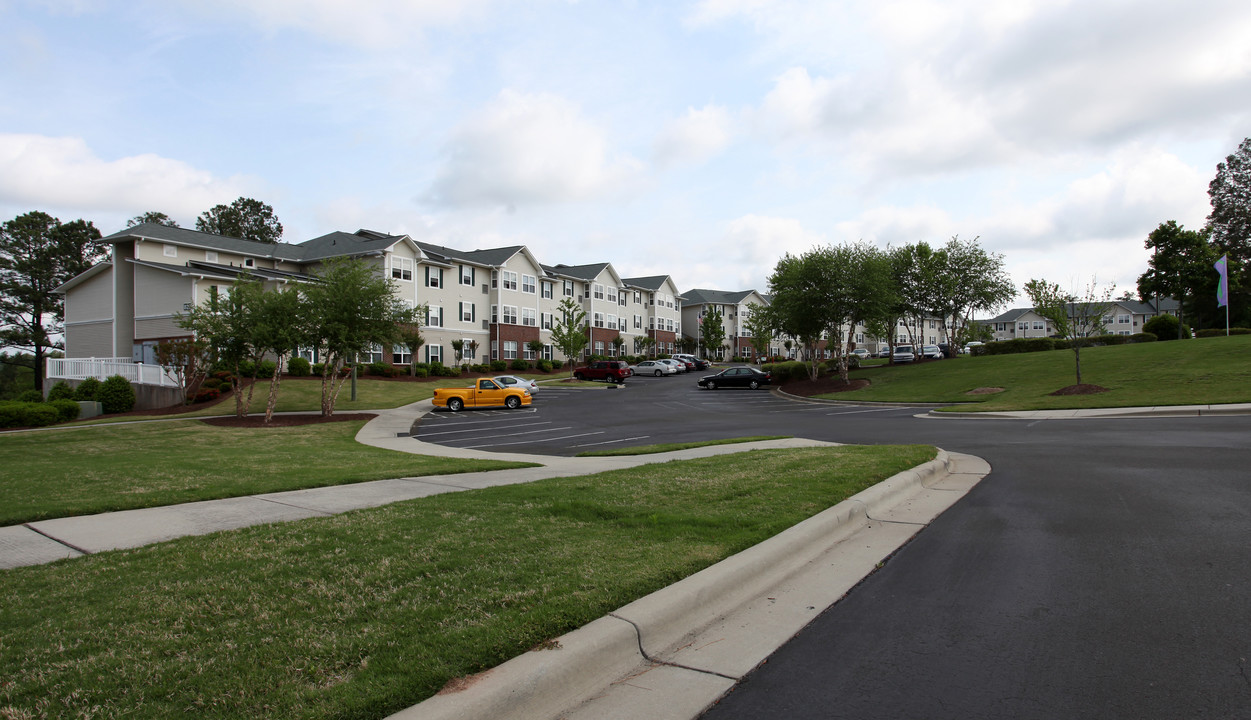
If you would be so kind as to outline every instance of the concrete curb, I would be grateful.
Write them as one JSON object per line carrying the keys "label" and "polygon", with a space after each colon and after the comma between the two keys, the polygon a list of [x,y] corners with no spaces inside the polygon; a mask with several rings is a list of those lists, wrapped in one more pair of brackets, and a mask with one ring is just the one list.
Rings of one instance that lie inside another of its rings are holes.
{"label": "concrete curb", "polygon": [[[558,638],[553,649],[532,651],[467,680],[464,688],[443,693],[391,716],[400,720],[459,720],[506,717],[517,719],[559,718],[653,659],[682,645],[687,640],[806,568],[827,551],[868,524],[872,518],[945,476],[951,469],[951,456],[941,449],[936,459],[887,479],[757,545],[623,607],[579,629]],[[717,680],[728,688],[736,679],[720,675]]]}

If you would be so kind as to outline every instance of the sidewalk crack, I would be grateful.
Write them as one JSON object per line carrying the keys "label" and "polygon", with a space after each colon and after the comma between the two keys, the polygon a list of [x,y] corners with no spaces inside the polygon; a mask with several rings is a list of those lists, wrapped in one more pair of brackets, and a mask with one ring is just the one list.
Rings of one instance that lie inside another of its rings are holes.
{"label": "sidewalk crack", "polygon": [[49,534],[27,523],[22,526],[42,536],[77,552],[87,555],[93,554],[92,552]]}

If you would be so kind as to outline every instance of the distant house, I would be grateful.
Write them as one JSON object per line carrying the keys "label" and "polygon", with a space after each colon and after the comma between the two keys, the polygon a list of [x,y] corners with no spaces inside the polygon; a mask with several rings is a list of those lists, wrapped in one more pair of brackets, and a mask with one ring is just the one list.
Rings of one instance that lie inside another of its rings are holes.
{"label": "distant house", "polygon": [[[1178,310],[1177,302],[1170,298],[1160,298],[1158,308],[1154,302],[1145,302],[1121,300],[1111,302],[1103,316],[1101,328],[1087,328],[1082,332],[1086,335],[1105,334],[1128,335],[1143,332],[1142,327],[1149,320],[1161,314],[1176,315]],[[1014,308],[992,319],[977,321],[987,326],[996,341],[1020,338],[1052,337],[1056,331],[1052,323],[1036,313],[1032,308]],[[1079,314],[1075,310],[1078,304],[1070,305],[1069,318],[1076,319]]]}

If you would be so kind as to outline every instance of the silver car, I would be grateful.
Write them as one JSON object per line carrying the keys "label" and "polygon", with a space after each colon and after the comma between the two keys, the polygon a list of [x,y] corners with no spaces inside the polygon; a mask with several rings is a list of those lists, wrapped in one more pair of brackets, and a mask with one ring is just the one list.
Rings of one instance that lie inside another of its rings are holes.
{"label": "silver car", "polygon": [[921,357],[928,359],[943,359],[944,355],[941,349],[935,345],[925,345],[922,349]]}
{"label": "silver car", "polygon": [[676,372],[681,373],[687,372],[688,369],[685,363],[671,359],[661,359],[656,362],[664,363],[674,367]]}
{"label": "silver car", "polygon": [[914,353],[912,345],[896,345],[891,358],[893,363],[910,363],[915,361],[916,357]]}
{"label": "silver car", "polygon": [[658,377],[665,375],[673,375],[678,373],[677,369],[672,365],[663,361],[655,360],[644,360],[631,367],[635,375],[650,375]]}
{"label": "silver car", "polygon": [[493,380],[503,388],[506,389],[513,387],[519,387],[528,390],[532,396],[536,394],[538,387],[536,381],[511,375],[495,376]]}

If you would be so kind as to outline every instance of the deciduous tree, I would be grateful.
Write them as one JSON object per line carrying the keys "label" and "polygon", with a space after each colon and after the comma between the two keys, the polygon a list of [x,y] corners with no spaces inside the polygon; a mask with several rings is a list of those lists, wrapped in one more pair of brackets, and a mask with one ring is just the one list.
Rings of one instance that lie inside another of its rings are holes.
{"label": "deciduous tree", "polygon": [[281,239],[283,228],[271,206],[255,199],[240,197],[229,205],[218,205],[203,213],[196,220],[196,230],[248,240],[267,243],[277,243]]}
{"label": "deciduous tree", "polygon": [[1138,292],[1143,298],[1170,297],[1179,302],[1179,314],[1198,326],[1213,326],[1217,317],[1216,294],[1217,276],[1212,266],[1220,254],[1210,241],[1207,229],[1188,230],[1174,220],[1161,224],[1148,235],[1144,246],[1153,253],[1148,261],[1148,270],[1138,277]]}
{"label": "deciduous tree", "polygon": [[583,329],[586,325],[586,312],[570,298],[564,298],[557,308],[558,312],[551,331],[552,342],[565,356],[569,361],[571,377],[578,358],[587,345],[589,339]]}
{"label": "deciduous tree", "polygon": [[1114,285],[1101,289],[1093,278],[1080,297],[1071,292],[1062,290],[1058,284],[1038,279],[1033,279],[1025,284],[1024,291],[1031,302],[1035,313],[1050,321],[1058,337],[1068,340],[1075,357],[1076,384],[1082,385],[1082,374],[1080,358],[1080,350],[1089,337],[1103,332],[1103,317],[1110,307]]}
{"label": "deciduous tree", "polygon": [[152,211],[148,211],[127,221],[127,227],[133,227],[141,224],[148,223],[162,225],[170,227],[179,227],[178,223],[163,212]]}
{"label": "deciduous tree", "polygon": [[719,356],[722,352],[726,336],[723,321],[723,315],[719,309],[714,308],[707,311],[700,321],[700,338],[703,348],[705,358],[709,358],[709,354],[715,351]]}

